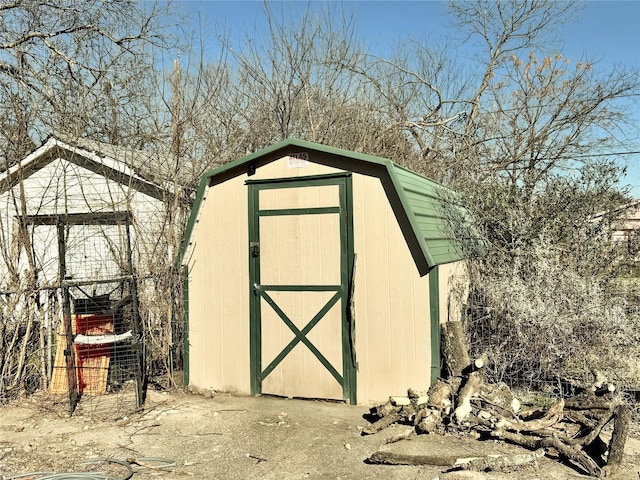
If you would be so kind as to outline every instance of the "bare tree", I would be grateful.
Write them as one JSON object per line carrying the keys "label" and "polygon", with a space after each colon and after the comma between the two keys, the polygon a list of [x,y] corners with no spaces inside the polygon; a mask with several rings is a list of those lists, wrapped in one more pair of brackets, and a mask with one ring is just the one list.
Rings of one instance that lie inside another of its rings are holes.
{"label": "bare tree", "polygon": [[[343,68],[345,64],[358,63],[360,55],[352,24],[340,9],[328,8],[317,13],[309,7],[297,18],[287,10],[278,11],[265,3],[266,32],[249,32],[239,48],[228,36],[222,35],[219,40],[224,52],[217,64],[208,66],[191,80],[191,85],[201,88],[191,90],[191,99],[185,105],[186,135],[191,137],[190,145],[201,145],[202,158],[221,164],[288,137],[295,137],[336,146],[399,158],[413,153],[402,132],[389,126],[381,117],[374,105],[375,97],[371,88],[361,77]],[[290,29],[292,23],[299,27]]]}
{"label": "bare tree", "polygon": [[299,27],[295,29],[288,28],[291,22],[283,10],[281,17],[265,3],[265,15],[267,23],[267,32],[264,38],[258,37],[247,43],[247,47],[236,52],[231,45],[231,52],[238,63],[238,91],[244,106],[250,111],[256,106],[257,118],[244,118],[257,146],[264,146],[276,140],[303,133],[311,135],[317,140],[321,140],[327,127],[321,122],[331,122],[313,114],[310,108],[315,90],[327,94],[326,101],[335,101],[353,86],[350,77],[343,75],[341,70],[332,65],[332,61],[353,57],[355,53],[353,32],[345,18],[325,10],[322,17],[314,17],[309,7],[295,23]]}
{"label": "bare tree", "polygon": [[[57,2],[28,0],[17,2],[4,2],[0,7],[2,18],[0,26],[0,91],[4,107],[0,113],[14,127],[7,132],[3,130],[4,143],[10,145],[16,142],[15,138],[31,137],[37,143],[51,131],[62,131],[71,135],[98,135],[102,140],[120,141],[146,128],[145,117],[139,106],[139,98],[143,94],[139,87],[149,73],[155,47],[162,47],[167,38],[165,28],[160,22],[167,8],[152,4],[141,5],[133,1],[111,2],[65,0]],[[27,115],[20,115],[20,108],[26,106]]]}
{"label": "bare tree", "polygon": [[639,72],[617,67],[605,72],[587,60],[572,61],[556,51],[549,34],[575,11],[576,4],[551,2],[498,2],[492,10],[482,2],[451,4],[460,24],[485,45],[486,60],[478,83],[468,98],[469,110],[461,137],[466,173],[453,180],[466,194],[471,207],[492,248],[486,257],[473,263],[474,275],[470,322],[478,348],[490,350],[495,358],[495,373],[500,379],[521,382],[540,382],[554,379],[587,382],[597,369],[622,383],[635,382],[628,364],[623,368],[608,352],[617,347],[632,356],[638,312],[626,307],[627,298],[614,288],[612,280],[633,261],[626,246],[612,243],[613,216],[627,200],[626,193],[619,183],[623,169],[612,151],[625,152],[624,131],[629,128],[628,98],[639,95]]}
{"label": "bare tree", "polygon": [[511,55],[532,49],[540,45],[553,46],[554,29],[569,21],[580,5],[577,1],[556,2],[545,0],[517,0],[490,2],[477,0],[465,2],[450,2],[450,9],[457,19],[458,24],[468,35],[469,40],[478,39],[479,48],[486,54],[485,60],[480,64],[483,68],[480,81],[474,88],[473,94],[469,100],[470,108],[466,123],[465,131],[466,135],[472,135],[476,120],[483,107],[482,102],[484,95],[489,90],[492,80]]}
{"label": "bare tree", "polygon": [[584,164],[615,149],[625,150],[621,135],[629,125],[625,109],[625,97],[638,94],[638,73],[620,69],[600,73],[589,61],[579,61],[574,64],[559,53],[539,58],[531,51],[524,59],[512,54],[510,65],[505,65],[503,74],[496,76],[487,95],[491,106],[484,112],[476,127],[481,134],[486,163],[482,168],[487,175],[504,174],[512,185],[525,184],[529,192],[533,192],[537,184],[550,173],[562,168],[578,169]]}
{"label": "bare tree", "polygon": [[362,76],[373,93],[371,105],[375,105],[377,114],[387,131],[401,132],[410,142],[414,154],[405,159],[394,159],[406,164],[416,171],[442,181],[452,178],[456,155],[459,149],[467,114],[464,97],[468,84],[452,60],[452,50],[449,44],[427,46],[417,41],[410,41],[404,45],[398,46],[394,57],[387,59],[371,55],[362,56],[357,62],[345,63],[344,68],[356,75]]}

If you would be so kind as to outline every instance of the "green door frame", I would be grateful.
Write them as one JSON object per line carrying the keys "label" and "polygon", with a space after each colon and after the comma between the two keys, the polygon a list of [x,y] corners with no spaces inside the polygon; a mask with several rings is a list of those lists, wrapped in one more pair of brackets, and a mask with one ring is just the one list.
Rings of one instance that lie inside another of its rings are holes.
{"label": "green door frame", "polygon": [[[348,305],[350,290],[351,269],[353,268],[353,221],[352,178],[349,172],[336,174],[263,180],[248,180],[249,230],[249,243],[248,248],[250,285],[250,380],[251,394],[255,396],[262,394],[262,382],[277,366],[295,346],[301,343],[307,346],[342,387],[344,400],[356,405],[356,370],[352,330],[353,326]],[[270,216],[313,215],[318,214],[340,214],[340,285],[262,285],[260,281],[260,218]],[[282,209],[260,209],[259,192],[263,190],[282,189],[337,185],[339,189],[339,205],[330,207]],[[307,324],[302,330],[298,329],[277,305],[268,293],[272,291],[320,291],[336,292],[320,311]],[[337,303],[341,303],[342,373],[338,371],[309,340],[306,336],[321,319]],[[281,319],[294,334],[294,338],[265,369],[262,364],[262,337],[261,308],[263,299],[271,306]]]}

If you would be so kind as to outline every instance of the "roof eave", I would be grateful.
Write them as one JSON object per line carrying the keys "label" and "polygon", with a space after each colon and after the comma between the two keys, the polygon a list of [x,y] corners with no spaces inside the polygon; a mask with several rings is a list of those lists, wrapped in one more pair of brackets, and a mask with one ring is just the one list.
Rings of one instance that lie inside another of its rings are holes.
{"label": "roof eave", "polygon": [[[163,200],[168,196],[173,195],[168,189],[147,180],[135,174],[131,168],[119,160],[104,155],[100,152],[91,152],[85,149],[71,145],[51,135],[43,145],[35,150],[9,169],[0,179],[0,193],[4,193],[35,172],[57,158],[64,158],[68,161],[87,168],[95,173],[102,175],[123,185],[129,186],[138,191],[159,200]],[[112,163],[122,165],[122,171],[112,167],[99,159],[108,159]],[[20,174],[27,172],[26,176]],[[84,161],[79,161],[80,157]]]}

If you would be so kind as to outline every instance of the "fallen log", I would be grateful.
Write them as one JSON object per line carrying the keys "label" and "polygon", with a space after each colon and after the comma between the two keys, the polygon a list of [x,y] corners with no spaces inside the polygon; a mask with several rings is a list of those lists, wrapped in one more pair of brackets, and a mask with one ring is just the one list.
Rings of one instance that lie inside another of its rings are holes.
{"label": "fallen log", "polygon": [[488,354],[484,353],[475,359],[474,360],[473,365],[477,371],[485,368],[488,365],[489,361]]}
{"label": "fallen log", "polygon": [[471,401],[472,396],[477,395],[482,384],[482,377],[478,371],[474,371],[469,374],[466,381],[460,389],[457,401],[457,406],[453,413],[454,420],[459,424],[467,419],[472,410]]}
{"label": "fallen log", "polygon": [[451,398],[453,394],[452,384],[440,378],[435,384],[431,386],[427,393],[428,398],[427,403],[428,407],[440,409],[444,411],[448,409],[451,405]]}
{"label": "fallen log", "polygon": [[412,436],[416,433],[415,429],[410,428],[412,429],[407,429],[404,431],[396,435],[385,440],[385,444],[389,444],[398,442],[399,441],[404,440]]}
{"label": "fallen log", "polygon": [[434,480],[513,480],[513,476],[510,474],[505,474],[487,473],[471,471],[466,471],[462,470],[460,471],[453,471],[440,474],[438,477],[431,479]]}
{"label": "fallen log", "polygon": [[398,412],[390,413],[384,416],[375,422],[366,427],[362,431],[362,435],[367,435],[376,433],[401,420],[404,417]]}
{"label": "fallen log", "polygon": [[520,412],[521,406],[520,401],[515,397],[506,384],[501,383],[489,385],[483,384],[478,398],[479,399],[481,408],[491,411],[494,416],[510,416],[516,413]]}
{"label": "fallen log", "polygon": [[579,445],[570,446],[562,442],[556,437],[540,437],[507,431],[500,429],[496,429],[491,434],[494,438],[498,438],[503,440],[535,450],[542,448],[547,449],[552,448],[557,451],[559,455],[567,460],[574,462],[590,475],[598,477],[602,471],[595,461],[582,450]]}
{"label": "fallen log", "polygon": [[[376,433],[395,423],[404,423],[416,426],[428,414],[432,411],[439,411],[439,408],[429,408],[427,398],[424,394],[414,389],[409,389],[406,397],[390,397],[389,401],[385,404],[377,406],[371,409],[371,413],[380,418],[362,430],[362,435],[368,435]],[[434,421],[434,425],[440,421],[441,417],[437,416],[437,421]],[[427,433],[425,429],[419,433]]]}
{"label": "fallen log", "polygon": [[534,451],[522,454],[500,455],[490,455],[483,457],[465,458],[457,460],[449,471],[458,470],[469,470],[479,472],[499,471],[511,469],[531,463],[544,456],[545,452],[542,447]]}
{"label": "fallen log", "polygon": [[429,434],[441,431],[444,433],[444,426],[442,423],[442,410],[431,408],[427,408],[421,410],[416,416],[414,423],[416,433],[421,434]]}
{"label": "fallen log", "polygon": [[[478,437],[488,436],[522,446],[539,454],[543,450],[564,460],[592,476],[609,475],[617,470],[621,462],[628,429],[630,415],[615,387],[604,379],[597,384],[582,388],[577,386],[577,394],[572,397],[558,400],[549,407],[540,407],[522,411],[520,403],[506,384],[485,384],[485,371],[490,360],[484,354],[471,361],[461,321],[450,321],[442,326],[443,377],[430,387],[426,397],[410,388],[406,397],[392,397],[389,402],[374,409],[379,419],[363,430],[363,434],[374,434],[394,423],[413,425],[414,429],[392,438],[394,442],[413,435],[453,432],[458,435],[472,433]],[[606,454],[607,446],[600,436],[606,425],[614,419],[614,432]],[[387,455],[376,460],[382,463],[400,462],[400,458]],[[473,467],[483,471],[493,467],[479,463]],[[497,468],[504,459],[495,460]]]}
{"label": "fallen log", "polygon": [[610,383],[608,383],[604,385],[595,389],[595,395],[600,396],[607,395],[615,392],[616,390],[616,386]]}
{"label": "fallen log", "polygon": [[609,410],[613,409],[620,404],[621,399],[618,397],[598,397],[591,395],[579,395],[565,400],[565,408],[576,410]]}
{"label": "fallen log", "polygon": [[395,397],[391,397],[387,403],[376,406],[371,409],[372,414],[379,417],[383,417],[387,415],[393,413],[397,413],[401,409],[402,405],[396,402]]}
{"label": "fallen log", "polygon": [[603,415],[596,425],[593,426],[587,434],[581,437],[577,437],[569,440],[566,442],[572,445],[589,445],[596,441],[605,425],[607,425],[613,416],[613,411]]}
{"label": "fallen log", "polygon": [[467,372],[466,379],[463,383],[459,391],[456,404],[456,408],[453,414],[454,419],[458,424],[467,419],[472,410],[471,403],[471,398],[478,395],[484,382],[484,372],[489,360],[485,353],[474,360],[474,362],[465,369]]}
{"label": "fallen log", "polygon": [[581,426],[587,429],[592,429],[598,424],[598,420],[595,418],[591,418],[587,417],[584,413],[578,410],[565,410],[565,420],[572,422]]}

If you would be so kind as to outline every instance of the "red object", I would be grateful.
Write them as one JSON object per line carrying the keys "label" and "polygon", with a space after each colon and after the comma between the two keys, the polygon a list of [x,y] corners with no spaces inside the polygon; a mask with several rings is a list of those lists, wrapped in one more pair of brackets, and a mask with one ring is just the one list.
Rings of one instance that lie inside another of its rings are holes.
{"label": "red object", "polygon": [[[75,349],[77,376],[78,380],[78,394],[101,394],[106,393],[106,386],[112,344],[80,345],[75,344]],[[84,315],[76,314],[74,318],[74,328],[75,334],[90,335],[106,335],[114,333],[114,324],[112,315]]]}

